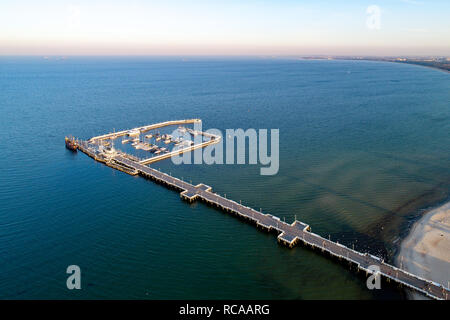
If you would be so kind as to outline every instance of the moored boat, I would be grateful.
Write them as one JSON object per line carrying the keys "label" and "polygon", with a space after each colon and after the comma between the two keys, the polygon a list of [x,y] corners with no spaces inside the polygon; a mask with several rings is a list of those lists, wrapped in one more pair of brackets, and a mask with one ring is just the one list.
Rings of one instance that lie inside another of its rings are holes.
{"label": "moored boat", "polygon": [[128,131],[128,136],[138,136],[140,135],[140,131],[137,129],[133,129]]}
{"label": "moored boat", "polygon": [[77,152],[78,146],[74,138],[70,137],[65,137],[65,144],[66,148],[74,152]]}
{"label": "moored boat", "polygon": [[153,153],[158,150],[158,146],[154,145],[150,148],[150,150],[149,151]]}

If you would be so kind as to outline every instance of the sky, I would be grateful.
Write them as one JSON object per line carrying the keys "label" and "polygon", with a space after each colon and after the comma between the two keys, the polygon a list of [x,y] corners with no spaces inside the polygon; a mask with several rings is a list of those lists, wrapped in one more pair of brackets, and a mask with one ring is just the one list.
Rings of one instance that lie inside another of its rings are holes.
{"label": "sky", "polygon": [[155,1],[133,0],[84,1],[50,0],[0,0],[0,55],[443,55],[450,56],[450,0],[394,0],[348,1],[240,0],[177,0]]}

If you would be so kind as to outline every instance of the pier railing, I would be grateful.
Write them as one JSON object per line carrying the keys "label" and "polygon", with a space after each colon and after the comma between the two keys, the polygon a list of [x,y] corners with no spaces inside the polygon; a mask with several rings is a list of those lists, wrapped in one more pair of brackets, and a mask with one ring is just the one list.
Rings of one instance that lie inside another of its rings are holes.
{"label": "pier railing", "polygon": [[300,221],[296,220],[291,224],[281,221],[278,217],[258,211],[212,192],[212,188],[203,184],[194,185],[145,165],[146,161],[120,152],[109,155],[103,154],[97,149],[98,145],[90,142],[96,141],[92,139],[88,141],[77,140],[79,150],[96,160],[114,168],[132,175],[138,174],[179,191],[182,199],[190,202],[200,200],[227,212],[232,213],[253,223],[260,228],[278,233],[277,240],[291,248],[300,243],[313,248],[356,266],[358,270],[362,270],[368,273],[373,273],[369,267],[375,265],[379,267],[379,275],[389,280],[417,291],[431,298],[449,300],[449,289],[438,283],[428,280],[386,263],[381,259],[371,254],[358,252],[343,245],[324,238],[311,232],[310,226]]}

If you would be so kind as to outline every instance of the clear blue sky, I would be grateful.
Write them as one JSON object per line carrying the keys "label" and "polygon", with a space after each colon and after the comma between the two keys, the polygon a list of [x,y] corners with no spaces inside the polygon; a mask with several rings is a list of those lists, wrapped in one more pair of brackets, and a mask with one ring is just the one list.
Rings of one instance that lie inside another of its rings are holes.
{"label": "clear blue sky", "polygon": [[[37,1],[1,0],[0,5],[0,55],[28,54],[49,55],[122,55],[187,55],[191,54],[224,55],[269,55],[324,54],[399,55],[450,55],[450,0],[331,1],[295,1],[291,0],[263,1],[208,0],[147,1],[141,0],[113,1],[53,1],[47,0]],[[371,5],[376,7],[368,10]]]}

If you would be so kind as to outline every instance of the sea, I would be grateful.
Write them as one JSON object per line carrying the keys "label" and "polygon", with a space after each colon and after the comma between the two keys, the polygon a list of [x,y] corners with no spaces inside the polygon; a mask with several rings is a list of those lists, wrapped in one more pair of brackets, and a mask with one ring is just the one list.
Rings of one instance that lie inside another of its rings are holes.
{"label": "sea", "polygon": [[[303,246],[290,249],[277,243],[275,236],[203,203],[185,203],[178,193],[141,177],[131,176],[96,162],[82,153],[73,153],[65,148],[64,137],[70,135],[83,139],[102,134],[170,120],[200,118],[204,129],[279,129],[279,172],[271,176],[260,175],[261,164],[175,164],[169,159],[151,166],[183,179],[212,186],[213,191],[289,222],[297,219],[310,225],[313,232],[363,252],[368,252],[393,263],[400,243],[415,222],[429,209],[450,200],[450,78],[447,72],[413,65],[370,61],[301,60],[290,58],[248,57],[0,57],[0,299],[406,299],[405,291],[387,283],[379,290],[367,290],[365,276],[349,270],[348,266]],[[69,290],[66,285],[68,265],[78,265],[81,271],[81,290]]]}

